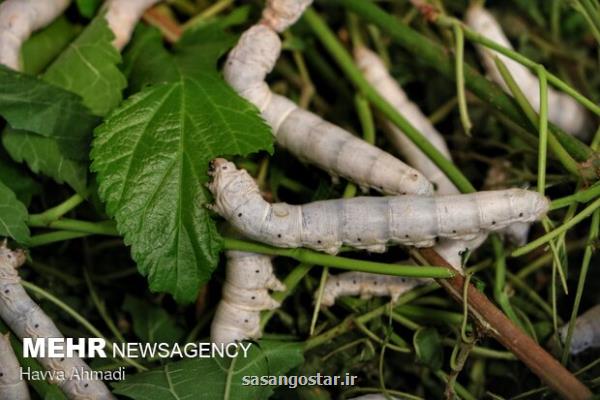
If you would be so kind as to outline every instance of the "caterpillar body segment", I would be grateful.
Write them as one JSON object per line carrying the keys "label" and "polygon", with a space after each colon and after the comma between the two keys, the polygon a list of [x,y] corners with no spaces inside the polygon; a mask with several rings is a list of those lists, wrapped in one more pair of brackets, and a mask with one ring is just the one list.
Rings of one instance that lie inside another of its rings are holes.
{"label": "caterpillar body segment", "polygon": [[386,245],[392,243],[421,247],[433,246],[437,238],[465,239],[470,240],[482,232],[495,231],[515,222],[533,221],[544,215],[548,208],[548,199],[534,192],[518,189],[500,191],[480,192],[472,194],[430,197],[418,196],[362,197],[314,202],[299,206],[282,203],[270,204],[263,199],[255,182],[246,171],[237,169],[234,164],[223,159],[217,159],[213,161],[212,182],[208,185],[215,198],[213,209],[226,219],[247,237],[279,247],[306,247],[335,254],[343,244],[375,252],[385,251]]}
{"label": "caterpillar body segment", "polygon": [[[31,299],[22,286],[16,269],[26,260],[23,251],[10,251],[4,242],[0,247],[0,316],[16,335],[22,338],[26,337],[35,338],[63,338],[62,334],[51,320],[35,302]],[[85,374],[79,373],[91,371],[88,365],[78,357],[66,358],[52,358],[42,357],[37,359],[43,367],[50,371],[62,371],[62,374],[53,374],[54,377],[59,377],[64,374],[65,379],[51,382],[58,385],[69,399],[80,400],[111,400],[115,399],[102,381],[86,379]]]}
{"label": "caterpillar body segment", "polygon": [[[389,73],[381,58],[370,50],[363,46],[358,46],[354,51],[355,59],[364,76],[374,89],[392,105],[447,159],[451,161],[451,156],[445,141],[443,137],[420,110],[418,106],[409,99],[393,77]],[[390,121],[386,119],[383,122],[389,137],[394,146],[403,156],[411,166],[418,170],[431,182],[435,185],[437,194],[456,194],[460,193],[454,184],[403,132]]]}
{"label": "caterpillar body segment", "polygon": [[270,27],[277,32],[282,32],[295,23],[301,16],[306,8],[312,4],[313,0],[267,0],[267,3],[262,15],[262,23]]}
{"label": "caterpillar body segment", "polygon": [[[534,109],[538,112],[540,107],[539,86],[539,79],[526,67],[511,59],[484,46],[477,45],[485,69],[490,77],[506,91],[510,92],[497,67],[494,60],[496,56],[504,63],[522,90],[527,99]],[[588,135],[589,120],[584,107],[568,95],[558,91],[548,86],[548,119],[570,134],[584,138]],[[468,9],[466,15],[466,24],[476,32],[497,43],[512,50],[512,46],[501,27],[492,14],[480,5],[475,4]]]}
{"label": "caterpillar body segment", "polygon": [[0,63],[14,70],[21,70],[20,53],[23,44],[33,32],[49,24],[66,10],[71,0],[6,0],[0,4]]}
{"label": "caterpillar body segment", "polygon": [[0,334],[0,399],[25,400],[29,400],[30,398],[26,380],[21,379],[20,369],[20,365],[10,343],[9,334]]}
{"label": "caterpillar body segment", "polygon": [[258,24],[252,27],[243,34],[235,48],[230,52],[224,67],[225,80],[242,96],[257,106],[272,129],[278,143],[302,160],[315,165],[333,175],[345,177],[364,188],[371,188],[386,194],[431,194],[433,190],[432,186],[423,175],[394,157],[310,112],[302,109],[285,97],[272,93],[265,81],[265,77],[272,69],[279,57],[281,46],[278,34],[267,26]]}
{"label": "caterpillar body segment", "polygon": [[272,299],[269,294],[269,290],[285,290],[284,286],[274,275],[271,260],[269,256],[252,253],[233,251],[226,252],[227,258],[226,281],[223,287],[223,296],[217,308],[211,327],[211,341],[215,343],[229,343],[241,341],[245,339],[257,339],[261,337],[260,322],[260,311],[278,308],[280,303]]}
{"label": "caterpillar body segment", "polygon": [[[578,354],[590,348],[595,348],[600,347],[600,305],[596,305],[579,316],[576,320],[570,347],[570,353],[574,355]],[[568,324],[559,329],[560,340],[564,342],[566,338],[568,328]]]}
{"label": "caterpillar body segment", "polygon": [[330,275],[325,285],[321,302],[322,306],[329,306],[333,305],[338,297],[345,296],[354,296],[358,295],[362,298],[367,299],[376,296],[378,297],[387,296],[391,297],[392,301],[395,301],[405,292],[417,286],[430,281],[426,279],[406,278],[402,277],[359,272],[347,272],[335,275]]}
{"label": "caterpillar body segment", "polygon": [[113,43],[114,47],[120,51],[124,48],[126,44],[130,41],[133,30],[145,11],[152,6],[161,0],[108,0],[105,5],[106,9],[106,18],[111,29],[115,36]]}

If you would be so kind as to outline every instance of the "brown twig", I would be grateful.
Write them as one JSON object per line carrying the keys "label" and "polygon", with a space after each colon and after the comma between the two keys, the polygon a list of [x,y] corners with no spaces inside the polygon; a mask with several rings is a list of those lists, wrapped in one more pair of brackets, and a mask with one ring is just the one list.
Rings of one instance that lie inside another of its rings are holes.
{"label": "brown twig", "polygon": [[[582,400],[589,399],[592,395],[591,391],[553,357],[542,348],[538,344],[515,325],[482,293],[469,283],[468,290],[468,306],[471,315],[482,329],[513,353],[519,359],[546,384],[566,399]],[[463,303],[464,276],[457,274],[454,278],[437,280],[440,285],[449,293],[451,297],[459,303]],[[432,249],[428,248],[419,250],[419,254],[424,258],[428,265],[439,266],[452,269],[451,265]]]}
{"label": "brown twig", "polygon": [[160,29],[165,39],[171,43],[175,43],[181,36],[183,31],[179,24],[163,11],[160,6],[155,6],[145,12],[142,19],[149,24]]}

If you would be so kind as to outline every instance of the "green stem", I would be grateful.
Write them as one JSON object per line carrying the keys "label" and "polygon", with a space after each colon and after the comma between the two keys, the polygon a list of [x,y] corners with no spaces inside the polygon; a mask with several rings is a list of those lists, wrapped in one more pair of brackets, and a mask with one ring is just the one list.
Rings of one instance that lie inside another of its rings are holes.
{"label": "green stem", "polygon": [[550,205],[550,210],[554,210],[566,207],[576,203],[586,203],[600,196],[600,183],[596,183],[591,187],[587,189],[568,196],[553,200]]}
{"label": "green stem", "polygon": [[96,234],[112,236],[120,236],[113,221],[91,222],[64,218],[62,219],[45,224],[40,224],[36,222],[32,223],[30,220],[28,224],[31,227],[39,227],[57,229],[92,234]]}
{"label": "green stem", "polygon": [[86,199],[79,194],[75,194],[66,200],[62,203],[39,214],[30,214],[28,223],[31,226],[44,226],[51,222],[57,220],[83,202]]}
{"label": "green stem", "polygon": [[[409,27],[393,16],[384,11],[373,2],[361,0],[329,0],[330,3],[339,4],[388,33],[393,40],[422,61],[448,79],[455,79],[455,68],[446,49]],[[497,85],[491,82],[469,65],[465,65],[465,83],[468,89],[485,102],[527,130],[531,131],[532,127],[517,106],[512,98],[508,95]],[[586,161],[594,154],[585,144],[565,133],[556,126],[551,125],[550,129],[573,158],[579,161]],[[600,107],[579,95],[580,99],[583,98],[587,105],[593,107],[600,115]],[[554,76],[549,74],[548,79],[550,83],[555,82]],[[465,36],[473,32],[463,28]],[[574,89],[568,87],[568,92],[573,93]]]}
{"label": "green stem", "polygon": [[239,240],[231,238],[224,238],[224,249],[229,250],[236,250],[264,254],[289,257],[303,263],[315,265],[320,265],[348,270],[408,277],[450,278],[454,276],[454,273],[445,268],[429,266],[399,265],[360,260],[343,257],[329,255],[302,248],[292,248],[294,249],[272,247],[267,245]]}
{"label": "green stem", "polygon": [[518,257],[528,253],[558,236],[564,232],[565,232],[577,224],[591,215],[600,205],[600,199],[597,199],[582,211],[567,222],[550,232],[529,243],[528,244],[517,249],[512,252],[511,257]]}
{"label": "green stem", "polygon": [[[544,82],[544,89],[543,100],[545,100],[544,114],[544,120],[541,115],[542,107],[541,103],[539,117],[531,105],[506,66],[497,56],[495,62],[499,72],[507,85],[515,100],[522,110],[533,126],[539,126],[538,159],[538,174],[541,167],[544,171],[543,179],[538,179],[538,191],[542,182],[545,186],[545,169],[548,141],[553,152],[567,171],[578,177],[580,176],[580,171],[576,162],[556,139],[552,133],[548,133],[547,110],[547,83],[545,79],[545,74],[541,72],[540,81],[540,94],[542,94],[542,78]],[[544,149],[542,154],[542,148]]]}
{"label": "green stem", "polygon": [[594,252],[594,243],[598,236],[600,221],[600,211],[596,210],[593,215],[589,233],[589,242],[585,250],[577,286],[575,298],[571,314],[561,360],[562,364],[566,364],[568,357],[573,333],[575,326],[575,321],[577,317],[582,296],[591,259]]}
{"label": "green stem", "polygon": [[572,0],[576,6],[574,8],[581,13],[588,24],[593,35],[597,41],[600,46],[600,22],[598,18],[598,10],[595,10],[593,6],[586,0]]}
{"label": "green stem", "polygon": [[456,80],[457,96],[459,109],[460,119],[466,134],[470,137],[471,133],[472,123],[469,116],[465,91],[464,74],[464,37],[463,32],[459,24],[454,24],[453,29],[455,37],[455,43],[456,49],[455,60]]}
{"label": "green stem", "polygon": [[538,122],[539,130],[539,139],[538,162],[538,191],[541,195],[545,195],[546,171],[547,154],[548,132],[548,98],[546,72],[545,68],[540,65],[537,69],[539,80],[539,93],[540,101],[539,124]]}
{"label": "green stem", "polygon": [[304,19],[344,72],[353,83],[374,106],[381,111],[384,116],[405,133],[407,137],[437,165],[462,192],[475,192],[474,188],[458,168],[442,154],[419,132],[390,104],[371,86],[354,63],[352,58],[341,44],[333,33],[313,9],[308,9],[304,15]]}
{"label": "green stem", "polygon": [[32,236],[27,244],[29,248],[37,247],[54,243],[88,236],[92,235],[89,233],[71,231],[58,231]]}
{"label": "green stem", "polygon": [[367,143],[371,144],[375,144],[375,128],[373,116],[368,102],[363,95],[357,94],[355,97],[355,105],[358,116],[363,132],[363,138]]}
{"label": "green stem", "polygon": [[521,321],[517,316],[510,303],[510,301],[505,289],[506,275],[507,274],[506,267],[506,260],[502,242],[496,234],[490,236],[495,255],[495,262],[496,266],[495,271],[496,274],[494,284],[494,297],[506,315],[518,326],[524,331],[526,331]]}

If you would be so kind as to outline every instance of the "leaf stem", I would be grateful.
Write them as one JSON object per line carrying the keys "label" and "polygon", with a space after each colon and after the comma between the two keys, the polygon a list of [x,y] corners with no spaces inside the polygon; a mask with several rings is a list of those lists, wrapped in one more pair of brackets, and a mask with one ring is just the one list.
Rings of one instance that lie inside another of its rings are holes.
{"label": "leaf stem", "polygon": [[577,224],[591,215],[600,205],[600,198],[599,198],[567,222],[550,232],[529,243],[528,244],[517,249],[512,252],[511,257],[518,257],[528,253],[558,236],[562,233],[565,232]]}
{"label": "leaf stem", "polygon": [[453,24],[453,30],[455,38],[455,67],[457,96],[460,118],[464,130],[467,136],[471,136],[472,123],[469,116],[465,92],[464,73],[464,36],[460,24]]}
{"label": "leaf stem", "polygon": [[37,214],[30,214],[28,224],[31,226],[44,226],[49,223],[57,220],[83,202],[85,198],[79,194],[75,194],[60,204],[41,213]]}
{"label": "leaf stem", "polygon": [[348,270],[399,276],[428,278],[450,278],[454,276],[452,272],[439,267],[390,264],[368,261],[330,255],[302,248],[279,248],[257,243],[244,241],[237,239],[224,237],[224,249],[229,250],[234,250],[289,257],[306,264],[320,265]]}

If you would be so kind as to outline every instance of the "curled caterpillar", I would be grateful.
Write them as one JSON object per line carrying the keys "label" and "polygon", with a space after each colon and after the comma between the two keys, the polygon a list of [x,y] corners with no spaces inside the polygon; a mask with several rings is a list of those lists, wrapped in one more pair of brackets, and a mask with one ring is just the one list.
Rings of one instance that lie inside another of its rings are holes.
{"label": "curled caterpillar", "polygon": [[395,276],[383,275],[359,272],[348,272],[335,275],[330,275],[324,288],[321,303],[324,307],[333,305],[338,297],[345,296],[353,296],[360,295],[361,298],[366,299],[376,296],[387,296],[391,297],[392,301],[396,301],[402,294],[411,289],[428,281],[427,279],[414,279]]}
{"label": "curled caterpillar", "polygon": [[[590,348],[600,347],[600,305],[596,305],[579,316],[576,320],[570,347],[570,353],[574,355],[578,354]],[[559,334],[561,341],[565,341],[568,329],[568,324],[559,329]]]}
{"label": "curled caterpillar", "polygon": [[145,10],[149,8],[161,0],[108,0],[106,3],[106,18],[111,29],[115,36],[113,46],[121,51],[130,40],[133,31],[135,27]]}
{"label": "curled caterpillar", "polygon": [[30,397],[26,381],[20,378],[20,366],[10,342],[9,334],[0,334],[0,399],[23,400],[29,400]]}
{"label": "curled caterpillar", "polygon": [[246,171],[237,169],[234,164],[223,159],[215,159],[210,174],[214,177],[209,187],[215,198],[213,209],[217,212],[247,237],[279,247],[306,247],[335,254],[343,244],[376,252],[385,251],[387,243],[392,243],[423,247],[434,246],[436,238],[473,239],[481,232],[498,230],[512,223],[532,221],[541,217],[548,209],[548,200],[537,193],[519,189],[499,191],[480,192],[472,194],[430,197],[420,196],[362,197],[347,199],[320,201],[299,206],[282,203],[270,204],[263,199],[255,182]]}
{"label": "curled caterpillar", "polygon": [[62,14],[69,4],[71,0],[6,0],[0,4],[0,63],[14,70],[21,70],[20,53],[23,44],[33,32],[47,25],[61,14]]}
{"label": "curled caterpillar", "polygon": [[[35,339],[40,338],[60,338],[64,337],[52,321],[43,311],[29,296],[21,284],[17,269],[26,260],[23,251],[11,251],[4,242],[0,247],[0,316],[16,335],[22,338],[26,337]],[[89,366],[81,359],[77,357],[65,358],[54,358],[45,357],[37,359],[48,371],[63,371],[52,375],[56,378],[64,377],[67,379],[51,381],[59,386],[68,398],[78,400],[90,399],[101,400],[115,399],[102,381],[86,379],[80,374],[73,374],[79,371],[90,371]]]}
{"label": "curled caterpillar", "polygon": [[[386,194],[429,194],[433,192],[432,186],[422,174],[389,154],[367,143],[341,128],[326,121],[311,112],[302,109],[285,97],[272,93],[265,80],[266,75],[272,70],[280,54],[281,42],[278,35],[268,24],[275,26],[279,29],[285,25],[273,22],[276,8],[278,15],[286,15],[286,24],[292,21],[300,15],[283,12],[284,7],[295,2],[272,0],[265,12],[266,16],[262,24],[255,25],[244,33],[235,47],[229,54],[224,69],[224,78],[240,95],[256,105],[271,128],[278,143],[300,159],[315,165],[334,176],[343,176],[354,182],[364,189],[371,188]],[[292,7],[292,11],[300,13],[303,9],[298,2],[298,7]],[[302,2],[305,6],[311,2]]]}
{"label": "curled caterpillar", "polygon": [[[492,79],[510,93],[510,92],[495,63],[494,58],[498,57],[505,65],[521,88],[527,99],[535,110],[539,110],[540,105],[539,90],[539,79],[531,73],[529,69],[515,61],[484,46],[478,45],[477,47],[486,70]],[[567,132],[577,136],[583,137],[587,134],[586,129],[589,122],[584,108],[572,98],[566,94],[549,87],[548,92],[548,119]],[[491,40],[507,48],[512,49],[510,42],[493,16],[479,4],[475,4],[468,9],[466,16],[466,22],[473,30]]]}
{"label": "curled caterpillar", "polygon": [[269,256],[252,253],[233,251],[227,251],[226,281],[223,287],[223,296],[217,308],[211,327],[211,341],[215,343],[228,343],[240,341],[247,339],[257,339],[261,337],[260,324],[260,311],[277,308],[280,304],[269,296],[269,290],[282,291],[285,287],[274,275],[271,260]]}

